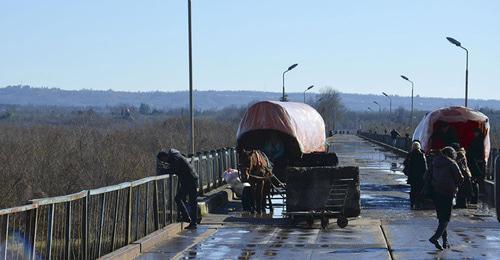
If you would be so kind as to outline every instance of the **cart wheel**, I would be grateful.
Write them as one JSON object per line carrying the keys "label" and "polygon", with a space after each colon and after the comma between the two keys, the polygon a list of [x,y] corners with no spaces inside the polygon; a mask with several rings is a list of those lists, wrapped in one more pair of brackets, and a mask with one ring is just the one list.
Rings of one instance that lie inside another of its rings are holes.
{"label": "cart wheel", "polygon": [[340,216],[337,220],[337,225],[341,228],[345,228],[348,224],[348,219],[346,217],[342,216]]}
{"label": "cart wheel", "polygon": [[308,216],[310,217],[307,217],[306,221],[308,226],[311,227],[312,227],[314,222],[314,218],[312,216]]}
{"label": "cart wheel", "polygon": [[322,216],[321,221],[321,226],[324,230],[325,229],[328,227],[329,223],[329,218],[325,216]]}

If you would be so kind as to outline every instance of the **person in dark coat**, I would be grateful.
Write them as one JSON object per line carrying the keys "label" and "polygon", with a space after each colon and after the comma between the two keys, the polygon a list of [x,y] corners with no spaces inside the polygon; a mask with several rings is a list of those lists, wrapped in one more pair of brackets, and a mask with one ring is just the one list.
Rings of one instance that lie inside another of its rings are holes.
{"label": "person in dark coat", "polygon": [[[447,226],[450,220],[453,203],[453,198],[464,179],[456,162],[455,163],[456,151],[451,147],[447,146],[441,150],[441,153],[437,154],[433,159],[432,177],[431,182],[433,193],[432,195],[439,223],[438,227],[434,235],[429,240],[437,249],[442,250],[450,247],[447,236]],[[442,247],[438,240],[441,236],[443,243]]]}
{"label": "person in dark coat", "polygon": [[392,140],[393,143],[391,144],[394,146],[396,146],[397,142],[397,138],[401,136],[399,132],[395,129],[392,129],[390,133]]}
{"label": "person in dark coat", "polygon": [[472,195],[471,204],[477,204],[479,196],[479,188],[480,184],[484,181],[485,177],[485,170],[486,166],[485,157],[485,149],[484,142],[485,136],[479,128],[475,128],[474,131],[474,137],[467,151],[467,158],[472,176]]}
{"label": "person in dark coat", "polygon": [[158,153],[157,158],[162,163],[166,164],[170,174],[176,174],[178,177],[179,185],[177,193],[175,197],[175,201],[177,205],[178,212],[178,216],[182,216],[183,220],[187,220],[191,223],[185,229],[197,229],[198,212],[197,199],[198,194],[197,190],[198,186],[198,175],[192,166],[185,157],[177,149],[171,149],[166,152],[162,151]]}
{"label": "person in dark coat", "polygon": [[456,162],[460,169],[461,173],[464,178],[463,182],[458,189],[456,200],[456,204],[454,208],[467,208],[468,201],[470,201],[472,196],[472,188],[471,179],[472,175],[468,167],[468,162],[466,156],[466,152],[463,147],[461,147],[459,143],[453,143],[452,146],[457,152]]}
{"label": "person in dark coat", "polygon": [[427,170],[427,164],[425,155],[422,151],[420,147],[420,143],[416,141],[412,143],[412,150],[407,156],[404,162],[404,174],[408,176],[408,183],[411,187],[410,194],[410,203],[412,209],[417,209],[421,208],[419,196],[424,185],[424,176]]}

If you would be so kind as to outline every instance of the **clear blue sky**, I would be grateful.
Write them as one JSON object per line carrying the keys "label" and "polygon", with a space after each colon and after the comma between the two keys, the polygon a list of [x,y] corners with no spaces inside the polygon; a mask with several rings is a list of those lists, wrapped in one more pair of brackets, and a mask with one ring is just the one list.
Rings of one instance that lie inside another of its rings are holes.
{"label": "clear blue sky", "polygon": [[[310,1],[282,0],[193,0],[194,52],[194,76],[195,88],[201,90],[250,90],[281,91],[281,73],[289,65],[298,62],[299,66],[287,75],[287,90],[298,92],[312,84],[318,86],[331,86],[343,92],[356,93],[378,93],[385,91],[391,94],[410,95],[409,84],[398,77],[405,73],[416,82],[416,94],[427,96],[463,97],[465,52],[446,41],[445,36],[454,37],[470,50],[470,98],[500,98],[500,1],[463,0],[447,1],[426,0],[422,1],[383,0],[375,1],[343,1],[321,0]],[[117,0],[100,0],[70,1],[66,0],[30,1],[2,0],[0,4],[0,86],[24,84],[72,89],[107,89],[133,91],[170,90],[187,90],[187,3],[182,0],[133,1]]]}

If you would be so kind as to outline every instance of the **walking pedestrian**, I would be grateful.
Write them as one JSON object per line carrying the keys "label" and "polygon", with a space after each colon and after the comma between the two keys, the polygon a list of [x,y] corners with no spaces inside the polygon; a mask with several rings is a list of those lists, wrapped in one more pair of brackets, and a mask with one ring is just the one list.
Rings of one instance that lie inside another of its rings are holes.
{"label": "walking pedestrian", "polygon": [[192,166],[185,157],[177,149],[171,149],[166,152],[162,151],[158,153],[157,158],[162,165],[166,168],[168,173],[177,175],[178,177],[179,185],[177,193],[175,197],[175,201],[177,205],[178,215],[181,219],[179,220],[191,222],[185,229],[197,229],[198,213],[197,198],[198,194],[197,190],[198,186],[198,175]]}
{"label": "walking pedestrian", "polygon": [[422,152],[419,141],[412,142],[412,149],[405,159],[404,163],[404,167],[403,171],[408,177],[407,183],[410,184],[410,205],[412,209],[420,209],[422,200],[420,198],[420,194],[422,189],[424,185],[424,175],[427,170],[427,164],[425,154]]}
{"label": "walking pedestrian", "polygon": [[457,155],[456,162],[460,169],[461,173],[464,178],[463,183],[459,186],[456,198],[456,204],[454,208],[467,208],[468,203],[471,199],[472,195],[472,187],[471,178],[472,176],[468,166],[468,164],[466,156],[466,152],[463,147],[461,147],[459,143],[453,143],[451,146],[457,151]]}
{"label": "walking pedestrian", "polygon": [[[455,161],[456,155],[456,151],[451,147],[447,146],[441,150],[442,151],[433,158],[433,166],[431,179],[432,191],[433,189],[432,195],[439,223],[438,227],[433,236],[429,240],[437,249],[442,250],[450,247],[447,235],[447,226],[450,221],[453,201],[453,197],[456,195],[457,189],[463,181],[463,177],[457,164]],[[442,237],[443,245],[440,244],[438,239]]]}
{"label": "walking pedestrian", "polygon": [[397,142],[397,138],[401,136],[399,132],[395,129],[393,128],[390,133],[392,140],[392,145],[395,146],[396,146]]}
{"label": "walking pedestrian", "polygon": [[467,152],[467,158],[472,176],[472,195],[471,204],[477,204],[479,197],[479,187],[485,179],[485,170],[486,166],[485,157],[485,149],[484,142],[485,136],[479,128],[473,129],[474,137],[471,143]]}

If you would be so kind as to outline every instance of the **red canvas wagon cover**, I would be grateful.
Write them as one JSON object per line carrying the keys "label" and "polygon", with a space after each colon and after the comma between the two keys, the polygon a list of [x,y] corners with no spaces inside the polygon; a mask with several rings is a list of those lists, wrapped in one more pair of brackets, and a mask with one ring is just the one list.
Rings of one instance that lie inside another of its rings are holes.
{"label": "red canvas wagon cover", "polygon": [[440,148],[438,144],[432,144],[431,137],[440,125],[447,124],[456,131],[460,144],[466,149],[468,148],[474,136],[473,130],[477,128],[480,129],[484,136],[485,160],[487,160],[490,152],[490,142],[489,133],[490,129],[489,120],[487,116],[480,112],[469,108],[458,106],[460,107],[450,107],[438,109],[429,113],[424,117],[415,130],[413,137],[413,140],[418,140],[421,142],[422,148],[425,152],[429,152],[431,149]]}
{"label": "red canvas wagon cover", "polygon": [[325,143],[326,139],[325,132],[325,125],[322,117],[315,109],[305,103],[269,101],[263,101],[255,104],[248,108],[241,121],[238,129],[237,136],[238,141],[248,133],[257,130],[275,130],[286,134],[295,139],[302,154],[317,152],[325,152],[326,148]]}

